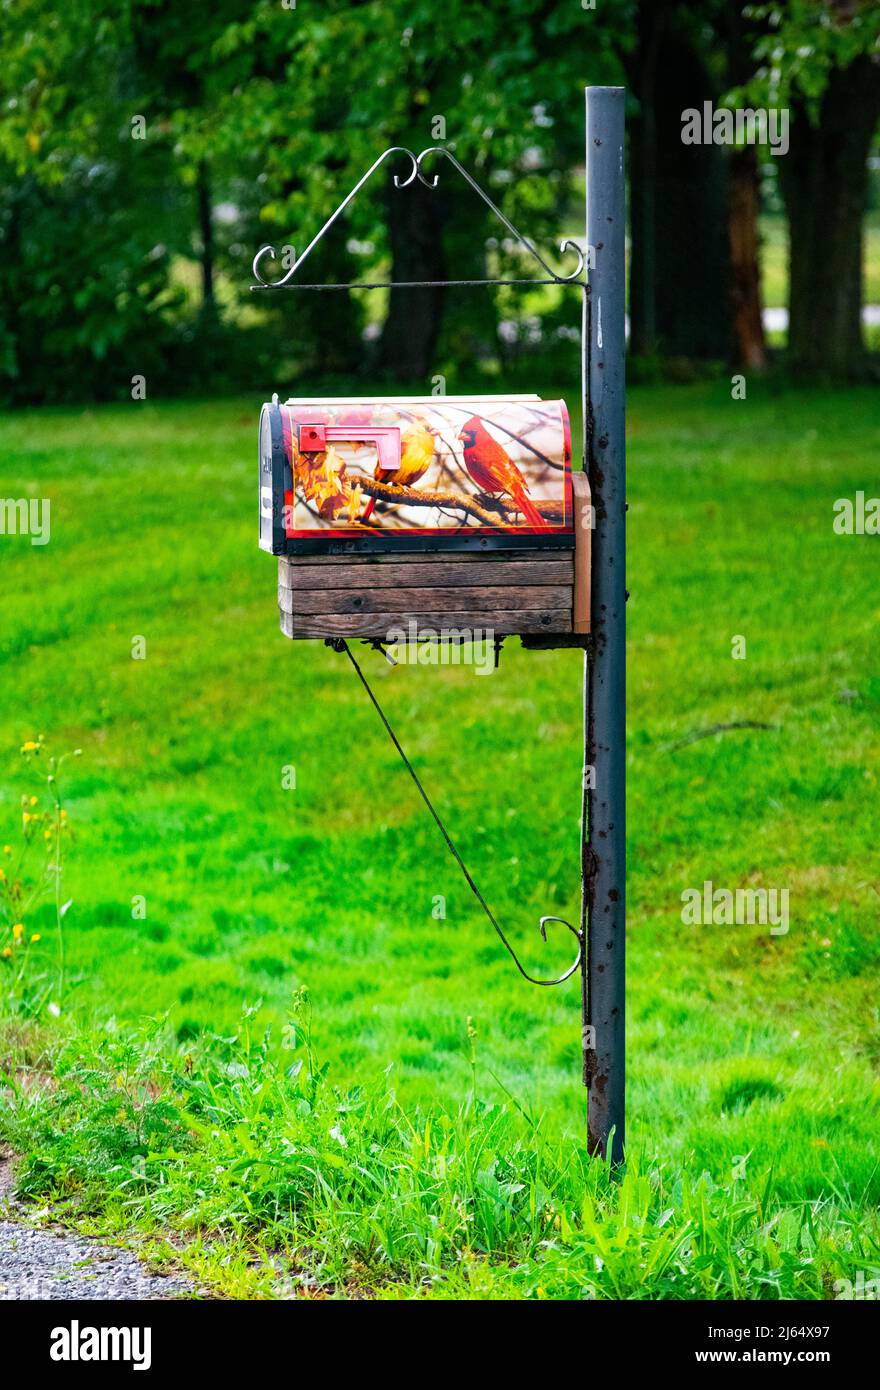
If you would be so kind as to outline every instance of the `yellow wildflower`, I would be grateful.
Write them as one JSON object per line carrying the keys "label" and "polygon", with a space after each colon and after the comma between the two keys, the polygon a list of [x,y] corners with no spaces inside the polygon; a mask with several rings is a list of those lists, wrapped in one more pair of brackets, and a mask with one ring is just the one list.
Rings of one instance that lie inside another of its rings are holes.
{"label": "yellow wildflower", "polygon": [[4,959],[8,959],[12,956],[12,952],[11,948],[7,946],[0,953]]}
{"label": "yellow wildflower", "polygon": [[13,939],[17,942],[22,940],[24,933],[24,927],[22,923],[15,923],[12,928]]}
{"label": "yellow wildflower", "polygon": [[31,944],[38,942],[41,938],[40,933],[35,933],[31,935],[30,940]]}

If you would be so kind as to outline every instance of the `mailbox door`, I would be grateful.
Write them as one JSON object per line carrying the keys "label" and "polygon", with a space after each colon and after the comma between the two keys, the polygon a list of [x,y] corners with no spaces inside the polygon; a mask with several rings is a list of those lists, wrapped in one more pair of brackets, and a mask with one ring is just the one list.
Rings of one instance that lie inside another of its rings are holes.
{"label": "mailbox door", "polygon": [[261,548],[273,554],[280,555],[288,551],[287,522],[290,516],[293,504],[293,486],[291,465],[284,443],[284,424],[281,408],[275,403],[266,403],[262,407],[259,436],[259,543]]}

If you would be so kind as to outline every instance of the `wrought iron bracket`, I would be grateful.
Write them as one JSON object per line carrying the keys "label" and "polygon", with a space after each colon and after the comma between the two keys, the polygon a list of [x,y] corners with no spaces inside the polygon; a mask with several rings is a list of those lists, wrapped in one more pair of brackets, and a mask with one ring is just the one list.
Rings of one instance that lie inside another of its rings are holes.
{"label": "wrought iron bracket", "polygon": [[[276,260],[276,250],[269,244],[262,245],[253,259],[252,269],[256,283],[251,286],[252,291],[293,289],[334,290],[438,287],[476,285],[578,284],[584,287],[585,253],[572,238],[564,238],[560,244],[560,254],[574,253],[578,263],[568,275],[554,271],[532,242],[518,230],[448,148],[441,146],[428,147],[416,155],[406,147],[393,146],[384,151],[354,186],[281,279],[272,282],[263,277],[262,268],[267,259]],[[428,177],[423,167],[424,161],[434,155],[445,157],[482,200],[517,243],[545,273],[542,278],[507,278],[331,283],[308,283],[295,279],[298,271],[314,248],[379,168],[388,160],[397,155],[407,157],[411,166],[406,176],[393,175],[394,187],[403,191],[417,180],[431,190],[438,186],[439,175]]]}
{"label": "wrought iron bracket", "polygon": [[558,922],[566,927],[575,937],[579,945],[575,961],[559,977],[545,978],[534,977],[526,971],[467,867],[440,816],[433,804],[345,638],[325,638],[325,644],[335,651],[346,655],[378,715],[391,741],[404,764],[424,803],[441,833],[451,855],[458,865],[466,882],[522,977],[532,984],[543,987],[552,987],[563,983],[584,965],[585,932],[583,927],[578,928],[556,914],[542,916],[538,922],[542,940],[547,941],[547,923]]}

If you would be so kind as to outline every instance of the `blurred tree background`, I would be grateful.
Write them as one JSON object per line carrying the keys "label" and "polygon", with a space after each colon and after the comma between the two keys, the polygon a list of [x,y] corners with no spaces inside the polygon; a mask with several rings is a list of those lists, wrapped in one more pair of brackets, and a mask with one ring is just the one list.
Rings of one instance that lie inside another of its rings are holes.
{"label": "blurred tree background", "polygon": [[[517,381],[569,366],[577,307],[556,288],[251,295],[251,260],[262,243],[301,250],[385,145],[447,145],[555,265],[554,239],[579,233],[583,220],[583,90],[588,83],[625,83],[630,91],[631,349],[634,372],[672,375],[726,367],[759,371],[773,361],[800,378],[856,379],[873,370],[862,319],[878,280],[865,284],[865,237],[879,208],[876,135],[880,116],[880,7],[868,0],[793,0],[787,5],[743,4],[736,0],[602,0],[595,6],[516,0],[497,7],[457,0],[440,7],[425,0],[321,0],[74,0],[54,13],[38,0],[15,0],[0,7],[0,398],[9,403],[127,397],[134,374],[146,376],[150,395],[291,388],[302,374],[325,383],[388,380],[425,384],[436,372]],[[389,161],[309,259],[308,280],[430,280],[530,273],[521,252],[449,165],[438,162],[439,188],[395,190]],[[682,143],[682,111],[704,104],[790,109],[790,151],[776,157],[765,147]],[[771,273],[787,288],[789,330],[768,332],[762,294]]]}

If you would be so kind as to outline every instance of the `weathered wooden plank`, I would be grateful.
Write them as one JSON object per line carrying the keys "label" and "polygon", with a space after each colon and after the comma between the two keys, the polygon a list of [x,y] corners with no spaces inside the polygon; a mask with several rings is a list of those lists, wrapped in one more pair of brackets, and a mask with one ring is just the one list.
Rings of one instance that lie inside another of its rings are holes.
{"label": "weathered wooden plank", "polygon": [[559,610],[571,615],[572,589],[570,584],[555,586],[484,587],[471,591],[454,588],[382,589],[361,588],[357,589],[279,590],[279,606],[283,611],[301,614],[337,613],[378,613],[416,614],[428,608],[435,612],[460,611],[473,608],[483,612],[502,610]]}
{"label": "weathered wooden plank", "polygon": [[453,565],[489,563],[500,566],[526,562],[551,563],[556,560],[573,558],[574,546],[567,549],[519,549],[507,551],[484,549],[469,551],[427,552],[429,551],[405,552],[401,551],[336,555],[312,554],[279,556],[279,571],[294,571],[305,566],[348,566],[381,567],[401,564],[412,565],[434,564]]}
{"label": "weathered wooden plank", "polygon": [[500,586],[573,585],[574,556],[564,558],[544,561],[519,561],[501,565],[484,560],[476,564],[440,563],[411,565],[404,558],[397,563],[369,568],[344,563],[331,567],[303,564],[292,567],[279,566],[279,587],[297,592],[329,588],[340,589],[434,588]]}
{"label": "weathered wooden plank", "polygon": [[572,474],[574,506],[575,538],[576,545],[574,566],[573,629],[574,633],[586,633],[590,632],[591,608],[591,556],[592,518],[591,491],[586,473],[580,472]]}
{"label": "weathered wooden plank", "polygon": [[388,613],[380,614],[358,613],[341,614],[295,615],[281,612],[281,630],[289,637],[297,639],[332,637],[370,638],[385,641],[391,640],[389,634],[402,631],[408,634],[409,622],[413,618],[420,633],[428,631],[435,635],[449,635],[466,630],[488,630],[497,635],[512,635],[571,631],[571,613],[558,610],[487,611],[474,608],[465,611],[429,612],[414,614]]}

